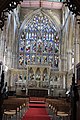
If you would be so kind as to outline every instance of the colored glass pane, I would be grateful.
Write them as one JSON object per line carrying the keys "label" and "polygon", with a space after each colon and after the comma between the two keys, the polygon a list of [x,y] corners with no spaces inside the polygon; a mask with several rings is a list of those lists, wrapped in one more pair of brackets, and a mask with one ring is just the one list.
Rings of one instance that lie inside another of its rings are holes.
{"label": "colored glass pane", "polygon": [[24,27],[21,37],[19,41],[19,64],[22,65],[26,66],[28,64],[45,64],[49,65],[53,67],[56,66],[58,69],[59,55],[59,38],[56,32],[56,28],[52,21],[46,16],[42,13],[41,14],[37,14],[32,17],[32,19],[30,19],[29,23],[25,25],[25,29]]}

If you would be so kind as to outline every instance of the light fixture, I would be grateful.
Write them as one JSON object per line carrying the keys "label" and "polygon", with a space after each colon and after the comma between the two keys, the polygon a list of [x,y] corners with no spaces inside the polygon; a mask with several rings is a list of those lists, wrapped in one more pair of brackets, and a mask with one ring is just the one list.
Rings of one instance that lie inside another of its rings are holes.
{"label": "light fixture", "polygon": [[[9,12],[14,10],[12,9],[15,9],[19,3],[20,5],[20,3],[24,1],[22,0],[9,0],[9,2],[7,2],[6,0],[1,4],[2,6],[1,5],[2,8],[0,12],[0,27],[2,31],[3,29],[3,28],[5,20],[7,20],[7,15],[5,14],[9,13],[11,13]],[[4,3],[4,4],[3,5],[3,3]],[[4,6],[4,7],[3,8],[3,6]]]}

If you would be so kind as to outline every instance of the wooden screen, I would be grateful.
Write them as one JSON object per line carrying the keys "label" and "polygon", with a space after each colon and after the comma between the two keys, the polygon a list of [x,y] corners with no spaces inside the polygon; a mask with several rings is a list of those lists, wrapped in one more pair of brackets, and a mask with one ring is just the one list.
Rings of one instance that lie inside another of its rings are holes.
{"label": "wooden screen", "polygon": [[28,95],[31,97],[47,97],[48,95],[48,90],[38,89],[28,89]]}

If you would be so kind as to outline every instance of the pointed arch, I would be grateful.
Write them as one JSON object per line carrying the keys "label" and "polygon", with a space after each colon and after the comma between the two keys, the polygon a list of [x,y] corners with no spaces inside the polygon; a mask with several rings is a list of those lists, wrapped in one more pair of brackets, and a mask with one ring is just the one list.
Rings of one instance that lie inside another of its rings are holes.
{"label": "pointed arch", "polygon": [[[49,12],[41,8],[34,11],[31,11],[29,14],[25,15],[24,20],[21,25],[19,32],[19,36],[21,34],[25,26],[26,25],[27,25],[36,14],[40,14],[41,13],[48,17],[49,20],[55,25],[56,31],[59,31],[59,23],[58,25],[59,20],[55,13],[54,12],[54,16],[51,16]],[[57,23],[57,21],[58,21],[58,22]]]}
{"label": "pointed arch", "polygon": [[55,21],[52,20],[51,16],[50,16],[42,9],[37,9],[39,10],[35,11],[26,18],[23,22],[20,29],[19,36],[20,37],[19,40],[19,61],[20,61],[19,63],[20,67],[23,63],[25,67],[29,64],[31,64],[48,65],[52,67],[58,68],[59,54],[59,37],[57,32],[58,30],[58,26],[57,26]]}

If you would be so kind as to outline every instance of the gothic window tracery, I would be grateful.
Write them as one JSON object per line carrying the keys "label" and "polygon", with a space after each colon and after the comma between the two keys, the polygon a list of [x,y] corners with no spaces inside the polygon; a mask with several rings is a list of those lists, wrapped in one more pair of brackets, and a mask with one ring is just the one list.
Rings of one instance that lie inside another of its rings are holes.
{"label": "gothic window tracery", "polygon": [[19,67],[23,67],[24,65],[26,68],[26,65],[31,64],[40,64],[45,65],[43,64],[49,65],[55,69],[56,68],[58,68],[59,60],[59,37],[56,31],[57,31],[56,28],[55,24],[53,24],[53,22],[47,17],[49,16],[47,16],[42,13],[37,13],[37,14],[33,16],[31,20],[30,19],[29,23],[26,23],[25,28],[24,28],[21,36],[19,42]]}

